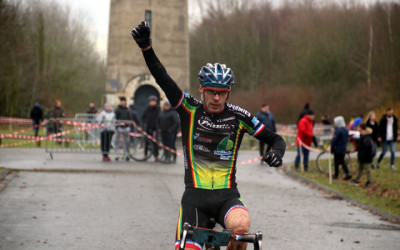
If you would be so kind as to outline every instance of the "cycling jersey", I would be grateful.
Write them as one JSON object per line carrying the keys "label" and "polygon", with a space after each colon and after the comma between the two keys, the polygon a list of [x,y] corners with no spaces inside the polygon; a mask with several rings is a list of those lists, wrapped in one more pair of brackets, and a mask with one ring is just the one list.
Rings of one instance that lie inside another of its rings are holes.
{"label": "cycling jersey", "polygon": [[182,135],[185,170],[185,186],[204,189],[223,189],[236,187],[235,175],[236,173],[236,163],[240,146],[244,133],[246,132],[270,145],[282,158],[284,154],[286,145],[280,136],[269,130],[254,116],[248,111],[230,103],[226,103],[222,111],[217,114],[212,114],[207,111],[202,102],[194,98],[190,95],[182,91],[170,77],[156,56],[152,48],[143,52],[146,63],[149,69],[159,85],[163,90],[171,104],[178,112],[180,116]]}

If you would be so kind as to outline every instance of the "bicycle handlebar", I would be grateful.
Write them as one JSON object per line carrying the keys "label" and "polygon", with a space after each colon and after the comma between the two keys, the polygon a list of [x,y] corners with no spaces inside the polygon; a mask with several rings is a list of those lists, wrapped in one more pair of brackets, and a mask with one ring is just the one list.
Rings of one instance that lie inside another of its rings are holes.
{"label": "bicycle handlebar", "polygon": [[[263,236],[261,231],[258,232],[254,234],[248,234],[246,233],[242,235],[240,234],[230,233],[230,238],[236,241],[246,242],[253,243],[254,245],[254,249],[261,250],[262,244],[262,240]],[[190,225],[190,224],[185,222],[183,226],[182,237],[181,237],[179,249],[184,250],[186,243],[187,238],[189,237],[189,238],[193,236],[194,232],[194,230],[207,230],[205,229],[195,228]]]}

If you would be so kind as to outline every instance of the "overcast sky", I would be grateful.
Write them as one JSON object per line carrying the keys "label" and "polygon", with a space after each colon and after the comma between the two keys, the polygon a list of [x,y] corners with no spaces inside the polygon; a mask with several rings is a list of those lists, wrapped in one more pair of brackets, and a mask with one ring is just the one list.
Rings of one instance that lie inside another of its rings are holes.
{"label": "overcast sky", "polygon": [[[102,57],[106,57],[107,44],[108,34],[109,10],[110,6],[110,0],[44,0],[47,1],[55,1],[60,3],[63,5],[68,5],[72,8],[72,12],[86,15],[86,20],[88,20],[89,29],[96,42],[97,49]],[[201,0],[188,0],[189,6],[189,22],[194,22],[193,17],[197,16],[198,9],[197,5]],[[267,2],[265,1],[271,2],[275,5],[277,5],[285,0],[256,0],[254,1]],[[359,0],[366,3],[371,3],[377,0]],[[348,1],[346,0],[336,0],[339,1]],[[391,1],[389,0],[380,0],[383,1]]]}

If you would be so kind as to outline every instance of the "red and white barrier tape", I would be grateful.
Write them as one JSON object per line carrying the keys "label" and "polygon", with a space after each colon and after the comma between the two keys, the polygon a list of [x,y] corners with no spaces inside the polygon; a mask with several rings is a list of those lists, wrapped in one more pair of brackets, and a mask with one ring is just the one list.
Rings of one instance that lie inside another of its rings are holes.
{"label": "red and white barrier tape", "polygon": [[321,152],[325,150],[314,148],[305,144],[298,138],[297,139],[299,142],[299,146],[301,146],[305,148],[310,151],[315,152]]}
{"label": "red and white barrier tape", "polygon": [[[59,136],[38,136],[22,135],[6,134],[2,134],[1,136],[0,134],[0,138],[4,138],[19,139],[32,139],[35,141],[42,141],[46,140],[51,141],[60,141],[73,142],[77,141],[75,139],[59,138],[54,138]],[[66,133],[62,135],[64,135],[70,133],[72,131],[65,131],[69,133]]]}
{"label": "red and white barrier tape", "polygon": [[[248,160],[243,161],[237,164],[242,165],[243,165],[259,161],[262,159],[262,156],[261,156]],[[290,148],[296,145],[295,143],[291,143],[293,144],[287,145],[286,149]]]}
{"label": "red and white barrier tape", "polygon": [[[152,141],[164,149],[165,149],[179,156],[183,156],[183,154],[165,145],[157,140],[152,136],[143,130],[143,128],[139,126],[133,121],[132,122],[132,123],[134,126],[136,128],[145,136]],[[135,135],[134,133],[130,133],[130,135]]]}
{"label": "red and white barrier tape", "polygon": [[28,124],[32,123],[32,120],[30,119],[21,118],[5,117],[0,117],[0,123],[5,123],[22,124]]}
{"label": "red and white barrier tape", "polygon": [[26,132],[32,130],[30,129],[34,129],[47,124],[49,122],[47,121],[43,121],[43,122],[34,126],[31,127],[33,128],[29,128],[23,129],[13,133],[14,134],[18,134]]}

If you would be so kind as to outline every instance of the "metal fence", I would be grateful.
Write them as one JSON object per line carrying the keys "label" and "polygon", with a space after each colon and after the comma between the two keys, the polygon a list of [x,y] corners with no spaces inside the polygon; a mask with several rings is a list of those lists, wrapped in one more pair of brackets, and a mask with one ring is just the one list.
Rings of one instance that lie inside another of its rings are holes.
{"label": "metal fence", "polygon": [[131,121],[116,120],[110,121],[100,121],[98,114],[78,114],[73,118],[64,118],[49,120],[47,124],[46,151],[53,159],[53,153],[71,153],[94,154],[122,155],[124,159],[131,158],[138,161],[146,160],[151,157],[153,149],[155,145],[135,123]]}

